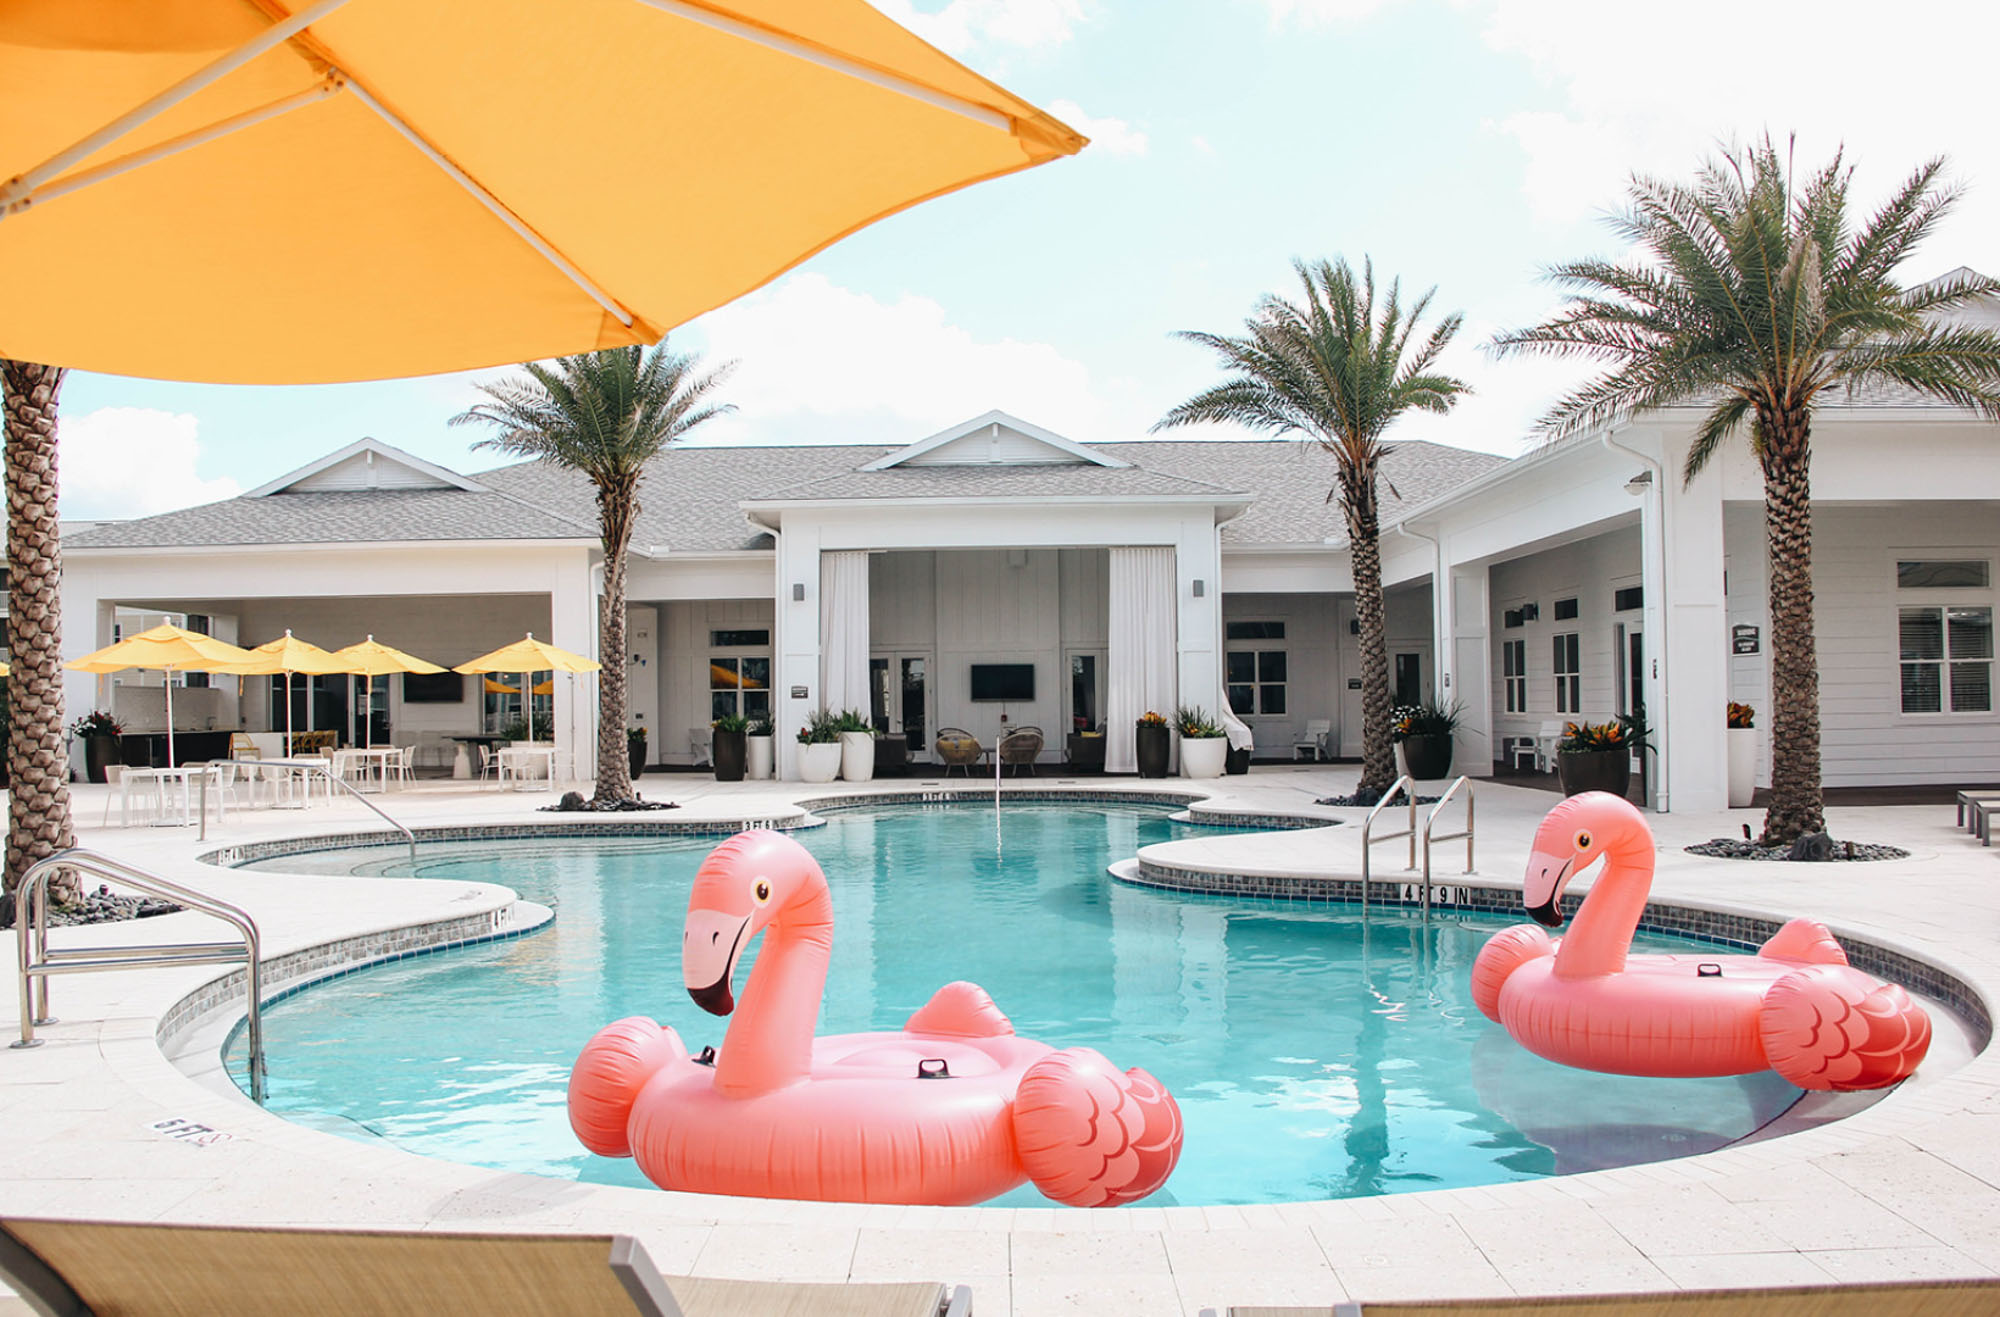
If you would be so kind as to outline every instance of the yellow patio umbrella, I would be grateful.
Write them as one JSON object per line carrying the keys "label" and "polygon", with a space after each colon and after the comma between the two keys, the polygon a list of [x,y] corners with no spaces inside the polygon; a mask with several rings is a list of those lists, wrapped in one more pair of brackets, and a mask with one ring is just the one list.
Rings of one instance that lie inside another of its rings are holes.
{"label": "yellow patio umbrella", "polygon": [[[522,711],[532,740],[533,733],[532,708],[529,695],[531,674],[545,671],[592,672],[601,670],[601,663],[584,656],[538,641],[529,632],[525,638],[455,667],[454,671],[466,674],[482,674],[500,672],[521,674]],[[547,685],[553,688],[553,676]]]}
{"label": "yellow patio umbrella", "polygon": [[[291,754],[293,739],[293,721],[291,691],[291,674],[329,675],[348,671],[333,654],[309,642],[297,639],[288,628],[282,636],[250,650],[251,660],[240,664],[233,664],[217,670],[234,675],[285,675],[286,753]],[[308,724],[311,731],[311,703],[308,699]]]}
{"label": "yellow patio umbrella", "polygon": [[[503,694],[513,694],[518,693],[514,686],[486,677],[483,682],[486,693]],[[550,680],[536,683],[531,690],[534,695],[553,695],[554,685],[552,676]]]}
{"label": "yellow patio umbrella", "polygon": [[133,669],[165,672],[165,699],[168,748],[167,767],[175,767],[171,674],[177,671],[215,672],[250,659],[250,652],[221,640],[164,623],[66,664],[70,670],[104,674]]}
{"label": "yellow patio umbrella", "polygon": [[306,383],[435,373],[645,342],[762,284],[849,233],[928,198],[1077,152],[1085,142],[1074,130],[949,58],[860,0],[164,0],[98,3],[34,0],[0,6],[0,356],[121,374],[213,382]]}
{"label": "yellow patio umbrella", "polygon": [[[443,667],[379,643],[370,633],[364,641],[333,652],[332,657],[343,665],[337,671],[372,677],[397,673],[431,674],[446,671]],[[372,747],[372,681],[364,686],[362,717],[365,744]]]}

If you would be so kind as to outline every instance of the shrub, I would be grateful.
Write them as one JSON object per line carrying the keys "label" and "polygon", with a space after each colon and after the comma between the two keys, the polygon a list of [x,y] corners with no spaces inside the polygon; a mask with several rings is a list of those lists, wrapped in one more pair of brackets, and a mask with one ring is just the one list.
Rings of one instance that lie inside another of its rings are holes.
{"label": "shrub", "polygon": [[1137,726],[1167,726],[1167,719],[1155,711],[1149,710],[1135,721]]}
{"label": "shrub", "polygon": [[1733,702],[1728,703],[1726,711],[1727,725],[1730,729],[1754,729],[1755,709],[1747,703]]}
{"label": "shrub", "polygon": [[1565,724],[1564,733],[1558,744],[1558,751],[1562,753],[1586,753],[1624,749],[1629,745],[1623,720],[1599,724],[1570,722]]}
{"label": "shrub", "polygon": [[749,725],[749,719],[739,713],[729,713],[716,718],[712,723],[712,729],[717,732],[740,733],[746,732]]}
{"label": "shrub", "polygon": [[1398,743],[1412,736],[1450,736],[1455,733],[1461,718],[1461,707],[1455,702],[1444,704],[1432,700],[1415,705],[1401,706],[1391,710],[1390,728],[1393,741]]}
{"label": "shrub", "polygon": [[95,735],[122,735],[124,729],[108,711],[96,710],[75,720],[67,730],[71,737],[82,739]]}
{"label": "shrub", "polygon": [[1198,706],[1192,707],[1182,706],[1176,710],[1175,721],[1181,737],[1195,739],[1212,739],[1222,737],[1225,733],[1221,726],[1208,715],[1205,708]]}

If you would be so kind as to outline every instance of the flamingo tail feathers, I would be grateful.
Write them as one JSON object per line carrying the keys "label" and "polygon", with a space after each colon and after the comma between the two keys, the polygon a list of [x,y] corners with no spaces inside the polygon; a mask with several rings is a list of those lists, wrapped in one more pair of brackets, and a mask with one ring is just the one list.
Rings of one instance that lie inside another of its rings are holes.
{"label": "flamingo tail feathers", "polygon": [[1146,1197],[1167,1181],[1179,1159],[1184,1131],[1182,1115],[1172,1095],[1148,1072],[1136,1068],[1120,1073],[1104,1056],[1089,1048],[1070,1048],[1048,1054],[1026,1071],[1015,1096],[1013,1122],[1021,1163],[1039,1189],[1053,1200],[1079,1207],[1122,1206]]}
{"label": "flamingo tail feathers", "polygon": [[567,1101],[571,1127],[585,1147],[599,1156],[631,1157],[628,1124],[633,1104],[648,1080],[664,1066],[686,1060],[688,1053],[674,1029],[635,1015],[607,1024],[586,1044],[571,1072]]}
{"label": "flamingo tail feathers", "polygon": [[1554,955],[1557,943],[1539,926],[1530,924],[1510,926],[1491,937],[1477,956],[1471,977],[1472,996],[1478,1009],[1490,1019],[1500,1022],[1499,1003],[1501,990],[1507,978],[1524,963]]}
{"label": "flamingo tail feathers", "polygon": [[995,1004],[985,990],[969,982],[957,981],[940,988],[926,1005],[910,1016],[904,1026],[905,1032],[956,1037],[991,1037],[1012,1035],[1014,1031],[1010,1020]]}
{"label": "flamingo tail feathers", "polygon": [[1927,1013],[1898,985],[1882,983],[1844,965],[1815,964],[1779,979],[1766,993],[1759,1011],[1759,1029],[1769,1062],[1787,1081],[1807,1089],[1844,1091],[1885,1087],[1911,1075],[1928,1051],[1932,1030]]}
{"label": "flamingo tail feathers", "polygon": [[1812,964],[1848,965],[1848,959],[1844,950],[1825,925],[1811,919],[1797,918],[1788,922],[1759,949],[1758,955],[1768,958]]}

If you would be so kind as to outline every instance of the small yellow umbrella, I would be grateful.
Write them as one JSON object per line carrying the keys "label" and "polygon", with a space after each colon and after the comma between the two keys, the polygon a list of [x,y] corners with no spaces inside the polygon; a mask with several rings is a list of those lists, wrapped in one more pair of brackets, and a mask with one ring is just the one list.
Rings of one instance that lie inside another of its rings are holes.
{"label": "small yellow umbrella", "polygon": [[[337,671],[372,677],[397,673],[433,674],[445,671],[442,667],[380,643],[370,633],[365,641],[336,650],[331,656],[342,664]],[[365,744],[372,746],[372,725],[371,714],[372,682],[365,685],[362,715]]]}
{"label": "small yellow umbrella", "polygon": [[220,671],[251,659],[251,653],[230,643],[164,623],[66,664],[67,669],[102,674],[134,669],[160,671],[168,675],[165,685],[168,751],[167,766],[175,767],[171,674],[176,671]]}
{"label": "small yellow umbrella", "polygon": [[[533,727],[531,702],[529,698],[530,680],[533,673],[547,671],[592,672],[601,670],[601,664],[584,656],[538,641],[529,632],[525,638],[455,667],[455,671],[467,674],[481,674],[497,672],[518,673],[522,675],[523,714],[532,740]],[[553,688],[553,676],[547,685]]]}
{"label": "small yellow umbrella", "polygon": [[[285,675],[286,753],[291,754],[293,739],[291,674],[328,675],[347,672],[335,655],[311,643],[297,639],[288,628],[281,637],[265,643],[250,651],[253,660],[240,664],[233,664],[217,670],[234,675]],[[309,700],[308,712],[309,732],[311,728],[311,708]]]}
{"label": "small yellow umbrella", "polygon": [[[513,694],[518,693],[515,687],[487,676],[484,680],[484,689],[487,693],[500,694]],[[554,688],[553,677],[552,679],[535,684],[531,691],[535,695],[552,695]]]}

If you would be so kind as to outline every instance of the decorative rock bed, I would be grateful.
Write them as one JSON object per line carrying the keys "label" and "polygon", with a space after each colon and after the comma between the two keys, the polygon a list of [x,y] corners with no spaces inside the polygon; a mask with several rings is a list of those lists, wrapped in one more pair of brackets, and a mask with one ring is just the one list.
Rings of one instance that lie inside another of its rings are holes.
{"label": "decorative rock bed", "polygon": [[1758,861],[1826,862],[1891,860],[1908,858],[1911,852],[1889,845],[1834,841],[1827,833],[1806,834],[1789,844],[1762,846],[1749,839],[1720,838],[1685,847],[1687,853],[1706,857]]}

